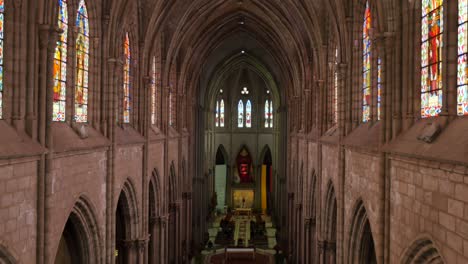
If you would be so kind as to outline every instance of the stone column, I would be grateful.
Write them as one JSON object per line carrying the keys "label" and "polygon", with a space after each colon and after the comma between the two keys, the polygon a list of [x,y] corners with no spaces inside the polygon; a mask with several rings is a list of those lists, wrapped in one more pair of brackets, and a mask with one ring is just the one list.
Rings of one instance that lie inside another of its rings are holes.
{"label": "stone column", "polygon": [[147,247],[148,243],[148,238],[142,238],[138,240],[137,239],[135,249],[137,257],[138,262],[137,263],[141,264],[145,264],[145,251]]}
{"label": "stone column", "polygon": [[326,256],[326,260],[328,264],[335,264],[336,262],[336,243],[334,242],[326,241],[326,246],[325,250]]}
{"label": "stone column", "polygon": [[318,242],[319,262],[320,264],[324,264],[328,263],[326,261],[326,241],[319,240]]}

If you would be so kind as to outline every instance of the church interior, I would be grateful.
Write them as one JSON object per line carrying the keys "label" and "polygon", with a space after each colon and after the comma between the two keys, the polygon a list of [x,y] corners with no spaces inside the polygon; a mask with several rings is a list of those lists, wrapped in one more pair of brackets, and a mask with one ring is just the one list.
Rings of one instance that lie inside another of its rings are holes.
{"label": "church interior", "polygon": [[352,264],[385,264],[468,263],[468,0],[0,0],[0,264],[226,264],[233,263]]}

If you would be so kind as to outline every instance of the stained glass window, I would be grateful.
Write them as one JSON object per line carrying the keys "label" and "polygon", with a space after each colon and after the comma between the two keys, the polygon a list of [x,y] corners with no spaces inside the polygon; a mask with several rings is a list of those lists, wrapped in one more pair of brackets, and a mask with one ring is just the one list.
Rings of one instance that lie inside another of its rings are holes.
{"label": "stained glass window", "polygon": [[362,117],[364,123],[370,120],[371,94],[372,71],[371,64],[371,43],[370,33],[371,25],[371,12],[368,0],[366,1],[366,5],[363,26],[363,82],[362,91],[363,101],[362,106],[363,115]]}
{"label": "stained glass window", "polygon": [[251,128],[252,126],[252,108],[251,101],[249,100],[247,100],[246,107],[246,126],[247,128]]}
{"label": "stained glass window", "polygon": [[215,119],[215,126],[218,127],[219,127],[219,122],[220,108],[219,101],[216,102]]}
{"label": "stained glass window", "polygon": [[4,73],[3,64],[3,50],[4,44],[3,46],[4,38],[4,1],[0,0],[0,119],[4,118],[3,117],[3,71]]}
{"label": "stained glass window", "polygon": [[443,46],[443,0],[422,0],[422,17],[421,30],[422,34],[421,39],[422,43],[421,48],[421,117],[426,118],[426,117],[437,116],[440,114],[442,105],[442,87],[443,89],[442,76]]}
{"label": "stained glass window", "polygon": [[220,127],[224,127],[225,125],[225,108],[224,101],[225,100],[221,99],[220,106]]}
{"label": "stained glass window", "polygon": [[124,68],[123,91],[123,122],[126,123],[130,123],[131,101],[131,53],[130,42],[129,38],[128,33],[126,33],[124,41]]}
{"label": "stained glass window", "polygon": [[157,83],[156,66],[156,60],[154,56],[152,61],[151,76],[151,121],[152,125],[155,125],[156,123],[156,114],[157,102],[156,104],[157,98],[157,86],[156,81]]}
{"label": "stained glass window", "polygon": [[59,35],[59,37],[55,51],[54,58],[53,74],[54,78],[53,97],[53,121],[60,121],[62,122],[66,120],[66,97],[67,53],[68,24],[67,0],[58,0],[59,7],[58,16],[58,26],[62,31]]}
{"label": "stained glass window", "polygon": [[380,56],[378,59],[377,70],[377,119],[380,120],[381,118],[381,97],[382,79],[382,64]]}
{"label": "stained glass window", "polygon": [[242,101],[243,100],[239,100],[238,107],[238,126],[239,128],[243,128],[244,126],[244,105]]}
{"label": "stained glass window", "polygon": [[339,83],[338,82],[338,63],[339,57],[338,59],[339,52],[338,54],[338,49],[335,49],[335,62],[334,77],[334,81],[332,95],[332,101],[333,99],[332,106],[333,104],[332,117],[333,123],[337,124],[338,114],[338,87]]}
{"label": "stained glass window", "polygon": [[457,112],[459,116],[468,115],[468,61],[467,63],[468,50],[468,0],[459,0],[458,5],[458,9],[459,13],[458,18],[458,59],[458,81],[457,104]]}
{"label": "stained glass window", "polygon": [[270,128],[273,128],[273,120],[274,122],[273,115],[273,103],[274,102],[270,101]]}
{"label": "stained glass window", "polygon": [[75,93],[75,122],[88,122],[88,100],[89,68],[89,21],[86,6],[84,0],[80,0],[76,22],[76,26],[78,29],[78,34],[76,42],[76,55],[77,71]]}
{"label": "stained glass window", "polygon": [[265,102],[265,128],[272,128],[273,126],[273,105],[272,101],[267,99]]}

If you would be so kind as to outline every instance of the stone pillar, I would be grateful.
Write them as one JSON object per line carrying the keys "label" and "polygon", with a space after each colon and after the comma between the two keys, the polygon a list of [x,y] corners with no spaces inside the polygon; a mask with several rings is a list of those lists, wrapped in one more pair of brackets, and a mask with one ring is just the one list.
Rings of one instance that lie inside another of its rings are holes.
{"label": "stone pillar", "polygon": [[147,247],[148,243],[148,238],[143,238],[136,241],[136,252],[138,261],[137,263],[141,264],[145,264],[145,251]]}
{"label": "stone pillar", "polygon": [[336,262],[336,244],[335,242],[331,242],[327,241],[326,244],[326,250],[325,248],[326,254],[326,260],[328,264],[335,264]]}
{"label": "stone pillar", "polygon": [[326,241],[319,240],[318,242],[319,262],[321,264],[326,264],[326,251],[325,253],[326,247]]}

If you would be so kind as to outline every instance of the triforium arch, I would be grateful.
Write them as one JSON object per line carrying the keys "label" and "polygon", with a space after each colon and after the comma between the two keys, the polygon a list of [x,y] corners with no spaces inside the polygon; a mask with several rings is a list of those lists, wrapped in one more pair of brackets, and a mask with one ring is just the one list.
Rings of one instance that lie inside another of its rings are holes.
{"label": "triforium arch", "polygon": [[69,260],[76,264],[97,263],[102,263],[102,254],[103,245],[101,245],[101,234],[97,222],[94,208],[89,200],[85,196],[81,196],[75,204],[65,224],[55,258],[55,263],[68,263]]}
{"label": "triforium arch", "polygon": [[366,209],[363,201],[359,199],[354,208],[356,208],[352,212],[352,218],[349,235],[348,260],[349,264],[377,264],[375,243],[370,223]]}
{"label": "triforium arch", "polygon": [[1,244],[0,245],[0,263],[3,264],[15,264],[17,263],[15,259],[11,253]]}
{"label": "triforium arch", "polygon": [[403,255],[400,263],[403,264],[431,263],[437,264],[441,264],[446,263],[443,258],[440,254],[438,249],[433,240],[426,236],[422,236],[413,242]]}
{"label": "triforium arch", "polygon": [[336,263],[336,254],[337,232],[337,200],[334,185],[332,180],[330,180],[327,185],[326,194],[324,203],[323,228],[323,241],[321,241],[320,250],[321,250],[320,254],[324,261],[324,263]]}

